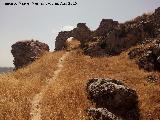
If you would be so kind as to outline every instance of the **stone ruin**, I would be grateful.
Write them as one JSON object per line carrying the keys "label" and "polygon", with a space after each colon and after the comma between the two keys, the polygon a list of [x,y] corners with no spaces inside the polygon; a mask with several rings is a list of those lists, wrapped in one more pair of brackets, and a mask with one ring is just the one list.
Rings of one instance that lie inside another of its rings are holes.
{"label": "stone ruin", "polygon": [[15,70],[23,67],[31,63],[37,59],[41,57],[41,56],[44,52],[49,51],[49,46],[47,44],[43,43],[40,42],[36,40],[37,41],[31,40],[26,40],[24,41],[19,41],[12,45],[12,49],[11,52],[14,58],[13,62],[15,66]]}
{"label": "stone ruin", "polygon": [[66,47],[66,40],[71,37],[73,37],[78,40],[82,43],[86,43],[84,42],[88,40],[91,38],[91,32],[89,28],[87,27],[85,23],[79,23],[78,22],[77,27],[70,31],[65,31],[59,32],[58,36],[56,38],[55,46],[55,50],[61,50],[66,49],[67,45]]}
{"label": "stone ruin", "polygon": [[143,43],[146,39],[147,38],[156,38],[160,36],[160,8],[157,8],[154,13],[150,15],[145,14],[136,18],[133,20],[123,23],[119,23],[116,21],[111,20],[113,19],[102,19],[102,20],[99,26],[96,30],[92,31],[87,27],[85,23],[78,23],[76,28],[70,31],[64,31],[60,32],[56,38],[55,49],[55,50],[59,50],[66,49],[65,41],[70,37],[73,37],[77,39],[81,42],[81,48],[85,51],[83,52],[91,56],[113,55],[114,55],[118,54],[134,45],[141,43]]}

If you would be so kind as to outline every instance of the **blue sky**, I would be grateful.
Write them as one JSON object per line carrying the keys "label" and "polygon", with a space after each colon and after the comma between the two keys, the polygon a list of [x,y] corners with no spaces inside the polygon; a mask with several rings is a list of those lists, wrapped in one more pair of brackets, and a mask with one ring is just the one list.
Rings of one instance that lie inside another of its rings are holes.
{"label": "blue sky", "polygon": [[[77,23],[82,22],[86,23],[92,30],[96,29],[99,25],[100,21],[104,18],[109,19],[113,19],[122,22],[129,20],[133,18],[146,12],[155,11],[153,10],[160,6],[160,0],[61,0],[65,2],[72,2],[76,1],[78,4],[74,6],[36,6],[32,5],[28,6],[20,6],[22,5],[14,6],[5,6],[4,3],[7,2],[19,2],[19,0],[1,0],[0,3],[0,66],[13,66],[13,58],[10,52],[11,48],[11,45],[20,40],[36,39],[49,45],[51,50],[53,51],[54,47],[55,38],[58,32],[62,30],[69,30],[76,26]],[[60,0],[41,0],[36,0],[36,2],[60,2]],[[20,0],[26,2],[35,2],[35,0]]]}

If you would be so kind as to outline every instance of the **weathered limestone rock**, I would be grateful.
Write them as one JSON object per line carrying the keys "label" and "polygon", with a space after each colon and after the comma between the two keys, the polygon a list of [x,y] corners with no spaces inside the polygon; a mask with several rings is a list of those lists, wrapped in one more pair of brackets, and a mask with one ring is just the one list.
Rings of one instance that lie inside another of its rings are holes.
{"label": "weathered limestone rock", "polygon": [[22,41],[16,42],[16,43],[12,45],[12,49],[11,52],[14,58],[14,62],[13,60],[15,67],[15,69],[21,68],[31,63],[37,59],[41,57],[40,56],[46,51],[49,51],[49,46],[47,44],[43,43],[40,42],[36,40],[37,41],[31,40],[25,40],[27,41]]}
{"label": "weathered limestone rock", "polygon": [[99,78],[92,78],[94,79],[90,79],[87,85],[88,100],[89,99],[95,103],[97,108],[105,108],[110,112],[118,117],[129,120],[139,120],[139,116],[138,101],[138,97],[136,93],[137,92],[133,90],[124,85],[121,81],[117,80],[109,79],[110,78],[105,79]]}

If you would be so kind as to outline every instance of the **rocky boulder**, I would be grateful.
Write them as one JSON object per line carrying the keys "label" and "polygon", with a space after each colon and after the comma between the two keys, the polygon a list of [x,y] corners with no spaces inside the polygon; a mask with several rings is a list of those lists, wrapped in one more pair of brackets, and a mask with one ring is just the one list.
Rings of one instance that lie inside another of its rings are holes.
{"label": "rocky boulder", "polygon": [[98,78],[93,78],[95,79],[90,79],[87,85],[87,87],[88,99],[95,103],[97,108],[105,108],[109,111],[115,115],[124,119],[131,120],[138,120],[139,118],[138,99],[138,97],[135,91],[129,88],[122,83],[122,81],[112,79],[106,78],[108,79]]}
{"label": "rocky boulder", "polygon": [[12,45],[12,49],[11,52],[14,58],[14,61],[13,62],[15,66],[15,69],[21,68],[31,63],[37,59],[40,58],[40,57],[44,52],[49,51],[49,46],[47,44],[43,43],[40,42],[36,40],[37,41],[31,40],[25,40],[27,41],[22,41],[16,42],[16,43]]}

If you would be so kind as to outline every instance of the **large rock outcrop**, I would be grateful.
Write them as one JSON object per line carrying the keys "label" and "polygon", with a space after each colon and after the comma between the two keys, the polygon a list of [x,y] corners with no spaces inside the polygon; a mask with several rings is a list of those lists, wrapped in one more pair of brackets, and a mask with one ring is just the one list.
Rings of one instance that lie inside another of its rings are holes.
{"label": "large rock outcrop", "polygon": [[49,51],[49,46],[47,44],[43,43],[40,42],[36,40],[37,41],[31,40],[25,40],[27,41],[22,41],[16,42],[16,43],[12,45],[12,49],[11,52],[14,58],[14,61],[13,62],[15,66],[15,69],[21,68],[31,63],[40,57],[45,51]]}
{"label": "large rock outcrop", "polygon": [[129,48],[134,45],[141,43],[143,43],[146,39],[147,38],[155,38],[160,36],[160,8],[157,8],[153,14],[145,14],[134,19],[134,20],[126,22],[121,24],[116,21],[114,21],[111,19],[102,19],[102,20],[99,26],[95,31],[91,31],[85,24],[86,23],[79,23],[76,28],[70,31],[68,31],[60,32],[56,39],[55,51],[56,50],[66,49],[65,48],[65,42],[69,37],[73,37],[81,41],[81,48],[85,51],[83,52],[91,56],[111,55],[115,55],[120,53],[124,50]]}
{"label": "large rock outcrop", "polygon": [[101,78],[92,78],[94,79],[90,79],[87,85],[87,87],[88,99],[95,103],[96,104],[96,108],[105,108],[110,112],[111,112],[113,116],[117,116],[117,118],[120,118],[128,120],[139,120],[139,116],[138,101],[138,97],[136,93],[137,92],[133,90],[124,85],[121,81],[117,80],[109,79],[110,78],[105,79]]}

